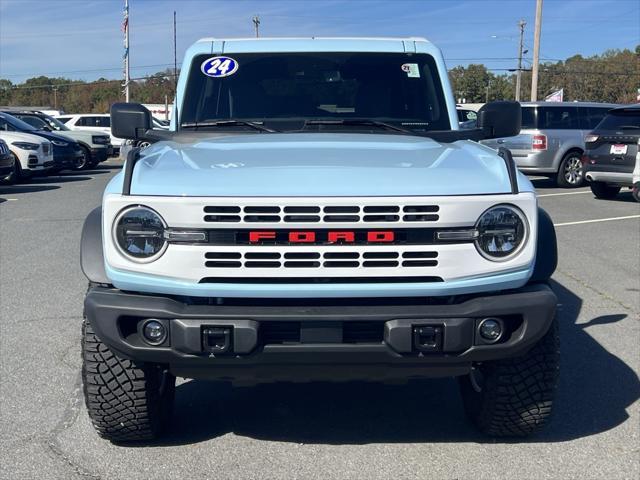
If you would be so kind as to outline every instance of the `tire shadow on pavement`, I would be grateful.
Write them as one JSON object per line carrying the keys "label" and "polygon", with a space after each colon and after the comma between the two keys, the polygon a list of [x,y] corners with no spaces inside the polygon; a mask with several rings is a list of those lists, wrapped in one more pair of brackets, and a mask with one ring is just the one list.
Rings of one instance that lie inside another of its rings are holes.
{"label": "tire shadow on pavement", "polygon": [[564,442],[604,432],[621,424],[629,418],[626,410],[640,395],[640,381],[631,368],[597,342],[588,332],[591,326],[616,323],[628,317],[625,313],[597,317],[585,323],[576,324],[582,305],[582,300],[559,283],[553,282],[552,287],[558,296],[561,306],[558,313],[560,323],[562,356],[560,385],[555,404],[555,414],[550,424],[540,434],[524,439],[492,439],[479,434],[466,419],[455,379],[438,379],[410,382],[404,385],[388,385],[354,382],[350,383],[268,384],[237,389],[217,382],[188,381],[177,386],[175,410],[170,433],[156,446],[183,445],[203,441],[229,433],[263,440],[317,444],[347,444],[445,442],[508,443],[531,442]]}
{"label": "tire shadow on pavement", "polygon": [[10,195],[26,193],[31,193],[59,189],[59,186],[51,185],[5,185],[0,185],[0,195]]}

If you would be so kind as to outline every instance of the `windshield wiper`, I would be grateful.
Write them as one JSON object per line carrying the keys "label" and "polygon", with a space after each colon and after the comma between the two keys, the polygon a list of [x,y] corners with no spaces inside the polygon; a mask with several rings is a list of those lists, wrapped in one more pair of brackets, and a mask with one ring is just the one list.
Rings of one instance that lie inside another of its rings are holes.
{"label": "windshield wiper", "polygon": [[209,121],[201,122],[183,123],[180,128],[189,128],[212,127],[239,126],[248,126],[257,130],[272,133],[277,133],[278,131],[264,126],[256,122],[240,120],[230,119],[229,120]]}
{"label": "windshield wiper", "polygon": [[416,133],[410,130],[387,123],[369,119],[334,119],[329,120],[309,120],[305,121],[303,128],[310,125],[334,125],[357,126],[373,126],[385,129],[405,133],[403,134],[417,135]]}

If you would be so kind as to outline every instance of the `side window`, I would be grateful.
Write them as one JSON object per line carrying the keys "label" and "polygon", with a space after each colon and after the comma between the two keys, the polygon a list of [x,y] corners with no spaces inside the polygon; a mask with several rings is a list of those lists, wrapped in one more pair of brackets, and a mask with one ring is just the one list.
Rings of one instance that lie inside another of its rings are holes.
{"label": "side window", "polygon": [[579,129],[580,127],[578,119],[578,114],[577,107],[541,107],[538,109],[539,127],[541,129]]}
{"label": "side window", "polygon": [[591,107],[586,108],[588,114],[587,116],[586,129],[594,129],[606,115],[610,108]]}
{"label": "side window", "polygon": [[94,126],[99,127],[105,127],[110,128],[110,117],[94,117],[92,118],[96,121],[95,122]]}
{"label": "side window", "polygon": [[537,128],[536,115],[536,111],[535,107],[523,106],[522,109],[522,118],[521,129],[533,129]]}
{"label": "side window", "polygon": [[59,121],[66,124],[70,119],[72,117],[56,117]]}
{"label": "side window", "polygon": [[94,117],[80,117],[77,122],[76,125],[87,127],[91,127],[95,126],[95,122]]}
{"label": "side window", "polygon": [[0,118],[0,131],[9,131],[7,122],[4,119]]}

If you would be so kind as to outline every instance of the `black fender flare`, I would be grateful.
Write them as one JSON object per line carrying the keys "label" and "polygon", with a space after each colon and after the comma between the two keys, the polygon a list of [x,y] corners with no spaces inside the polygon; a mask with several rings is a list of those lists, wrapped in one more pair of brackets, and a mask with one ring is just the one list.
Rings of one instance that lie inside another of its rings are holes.
{"label": "black fender flare", "polygon": [[80,262],[81,268],[84,274],[90,282],[106,285],[111,283],[106,274],[105,269],[102,238],[102,207],[97,207],[89,213],[85,220],[82,230],[80,250]]}
{"label": "black fender flare", "polygon": [[557,249],[557,242],[555,230],[552,219],[544,209],[538,207],[538,230],[536,248],[536,259],[532,276],[530,280],[531,283],[545,283],[549,281],[557,266],[557,260],[558,256]]}

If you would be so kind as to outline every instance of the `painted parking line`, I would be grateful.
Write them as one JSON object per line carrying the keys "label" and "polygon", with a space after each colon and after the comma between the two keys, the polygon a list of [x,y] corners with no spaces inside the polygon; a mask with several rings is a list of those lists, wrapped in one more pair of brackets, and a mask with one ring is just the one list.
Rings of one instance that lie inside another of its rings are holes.
{"label": "painted parking line", "polygon": [[604,222],[609,221],[622,220],[640,218],[640,215],[632,215],[628,216],[616,217],[597,219],[587,220],[581,221],[571,222],[559,223],[553,225],[556,227],[574,225],[593,223]]}
{"label": "painted parking line", "polygon": [[539,198],[542,197],[565,196],[563,195],[574,195],[592,193],[591,190],[583,190],[585,191],[580,191],[568,192],[558,193],[544,194],[538,195]]}

